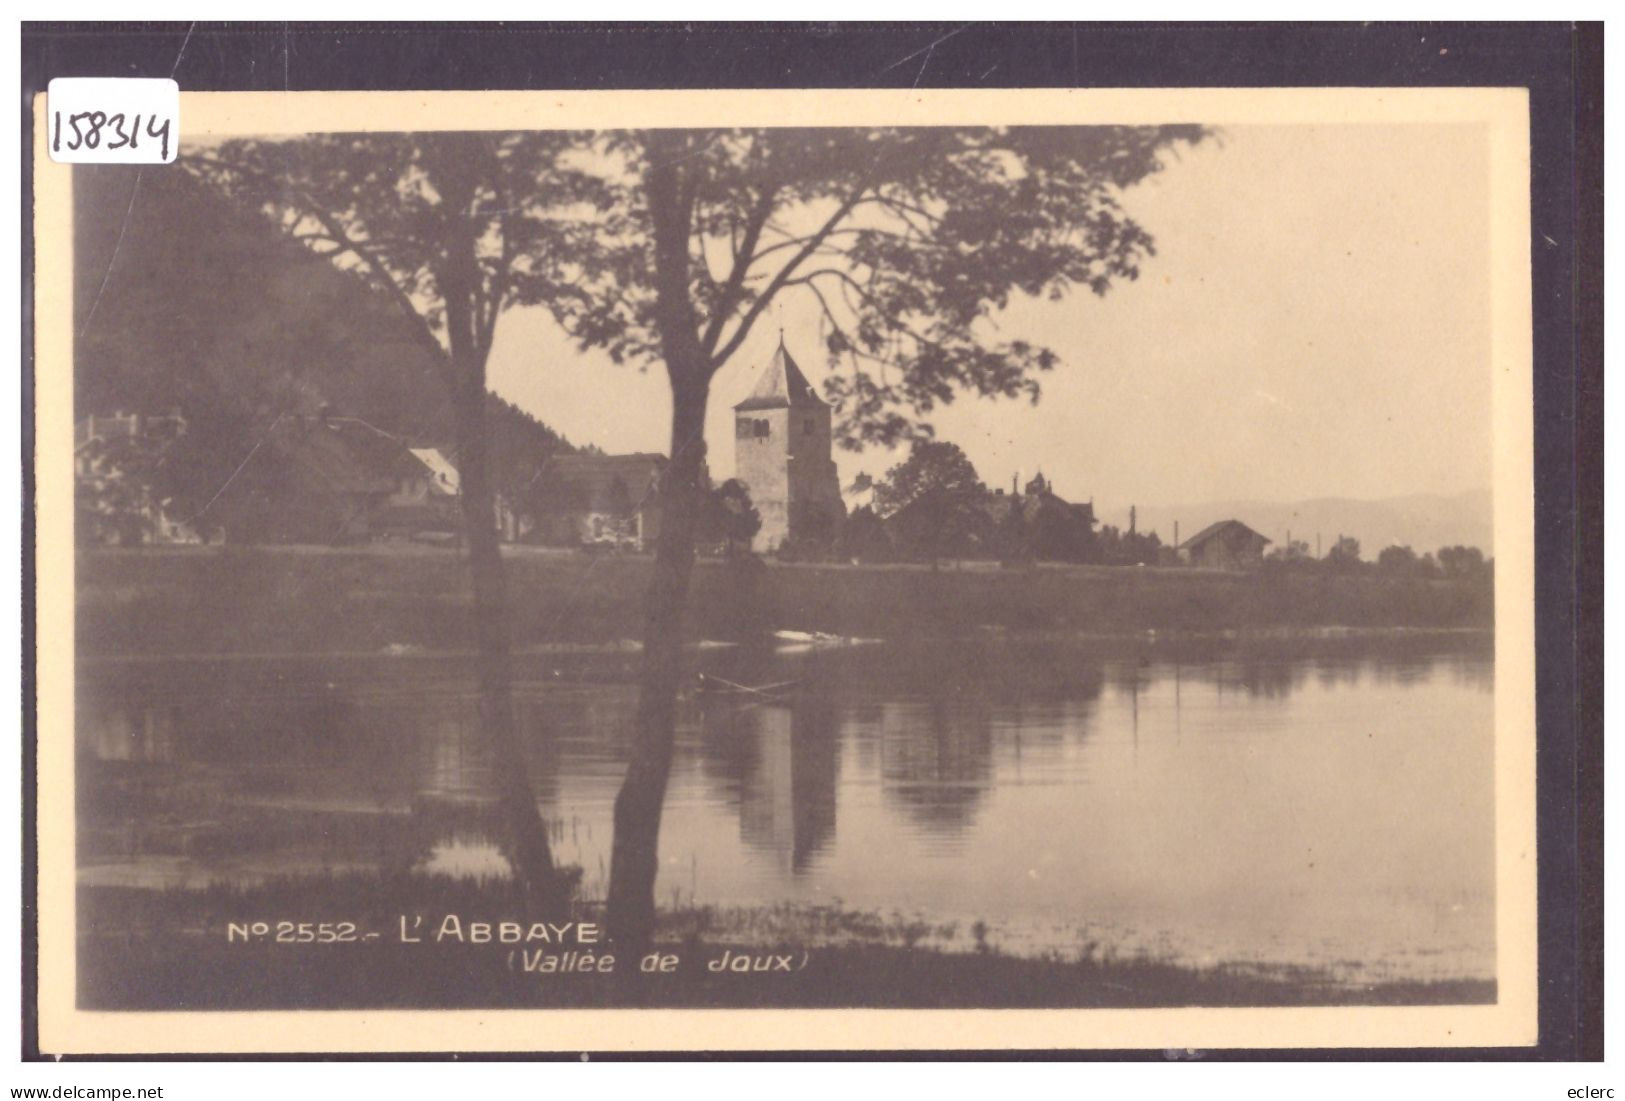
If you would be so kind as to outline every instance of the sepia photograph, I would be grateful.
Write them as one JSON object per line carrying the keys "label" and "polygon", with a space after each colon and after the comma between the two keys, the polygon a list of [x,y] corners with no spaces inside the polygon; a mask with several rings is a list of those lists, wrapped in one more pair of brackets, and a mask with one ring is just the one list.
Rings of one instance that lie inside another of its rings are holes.
{"label": "sepia photograph", "polygon": [[64,1050],[280,1050],[289,1040],[242,1024],[246,1010],[311,1051],[462,1047],[631,1046],[641,1010],[675,1011],[676,1047],[1155,1046],[1534,1043],[1535,899],[1527,101],[1519,89],[1194,91],[1133,92],[184,94],[172,164],[65,164],[37,154],[40,340],[39,463],[41,1041]]}

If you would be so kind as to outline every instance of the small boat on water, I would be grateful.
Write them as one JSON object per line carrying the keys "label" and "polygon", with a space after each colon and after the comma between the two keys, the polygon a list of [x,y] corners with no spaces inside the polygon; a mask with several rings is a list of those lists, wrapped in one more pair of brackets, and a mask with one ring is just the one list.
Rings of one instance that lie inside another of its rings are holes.
{"label": "small boat on water", "polygon": [[793,652],[817,649],[870,645],[879,640],[856,638],[817,631],[777,630],[773,634],[777,650],[781,652]]}
{"label": "small boat on water", "polygon": [[700,672],[697,676],[697,686],[701,692],[711,695],[729,695],[772,699],[780,697],[800,682],[793,680],[755,686],[740,684],[729,680]]}
{"label": "small boat on water", "polygon": [[841,636],[824,632],[811,632],[791,630],[778,630],[773,633],[776,640],[782,643],[799,644],[835,644],[849,641]]}

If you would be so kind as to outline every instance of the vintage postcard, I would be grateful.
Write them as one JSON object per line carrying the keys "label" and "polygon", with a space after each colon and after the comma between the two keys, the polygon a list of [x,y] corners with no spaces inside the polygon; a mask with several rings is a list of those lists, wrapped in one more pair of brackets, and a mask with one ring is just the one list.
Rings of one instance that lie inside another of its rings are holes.
{"label": "vintage postcard", "polygon": [[36,112],[39,1032],[43,1052],[1025,1049],[1532,1045],[1536,1040],[1529,118],[1521,89],[182,94],[167,164],[59,164],[42,96]]}

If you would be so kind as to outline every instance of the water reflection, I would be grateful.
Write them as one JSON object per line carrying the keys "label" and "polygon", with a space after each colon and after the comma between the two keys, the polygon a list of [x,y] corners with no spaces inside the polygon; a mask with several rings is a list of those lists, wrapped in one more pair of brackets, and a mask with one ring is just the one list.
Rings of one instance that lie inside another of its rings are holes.
{"label": "water reflection", "polygon": [[[995,640],[784,656],[745,650],[704,655],[706,671],[741,684],[793,682],[775,697],[695,693],[684,701],[663,837],[660,897],[726,904],[816,901],[990,921],[1002,929],[1049,929],[1066,938],[1111,936],[1223,958],[1380,958],[1392,966],[1488,970],[1493,960],[1493,662],[1481,648],[1274,650]],[[77,729],[80,881],[88,884],[195,885],[354,869],[431,872],[488,879],[506,876],[491,759],[478,738],[468,669],[424,660],[307,660],[186,665],[108,663],[83,670]],[[522,665],[518,712],[532,777],[560,859],[582,866],[586,893],[601,891],[635,697],[627,661],[532,656]]]}
{"label": "water reflection", "polygon": [[774,856],[786,872],[803,874],[834,837],[836,824],[836,784],[840,749],[832,700],[814,692],[795,704],[709,702],[702,708],[701,769],[718,782],[723,798],[737,809],[740,839],[754,848]]}
{"label": "water reflection", "polygon": [[993,755],[990,712],[984,699],[946,699],[939,696],[923,703],[902,703],[883,706],[878,730],[883,792],[926,833],[956,837],[973,824],[976,810],[991,784]]}

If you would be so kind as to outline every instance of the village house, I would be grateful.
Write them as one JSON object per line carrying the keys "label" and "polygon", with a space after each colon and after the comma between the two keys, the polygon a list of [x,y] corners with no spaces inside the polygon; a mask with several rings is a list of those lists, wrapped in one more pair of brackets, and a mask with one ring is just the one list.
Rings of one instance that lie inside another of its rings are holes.
{"label": "village house", "polygon": [[228,542],[334,545],[377,540],[454,538],[460,528],[455,471],[437,450],[409,448],[403,440],[356,418],[324,415],[284,415],[273,422],[210,507]]}
{"label": "village house", "polygon": [[571,454],[552,457],[541,472],[531,506],[534,516],[525,518],[527,538],[547,545],[603,547],[642,551],[651,547],[659,531],[658,483],[666,464],[666,457],[652,452],[615,455]]}
{"label": "village house", "polygon": [[1211,524],[1183,543],[1178,549],[1181,561],[1198,568],[1229,570],[1241,570],[1257,568],[1262,564],[1264,547],[1272,541],[1238,520],[1228,519]]}
{"label": "village house", "polygon": [[[538,526],[536,511],[517,496],[499,490],[494,495],[495,524],[501,541],[511,543],[530,541]],[[461,490],[459,470],[441,450],[436,448],[411,448],[412,453],[429,469],[431,476],[430,488],[432,496],[456,500]]]}

